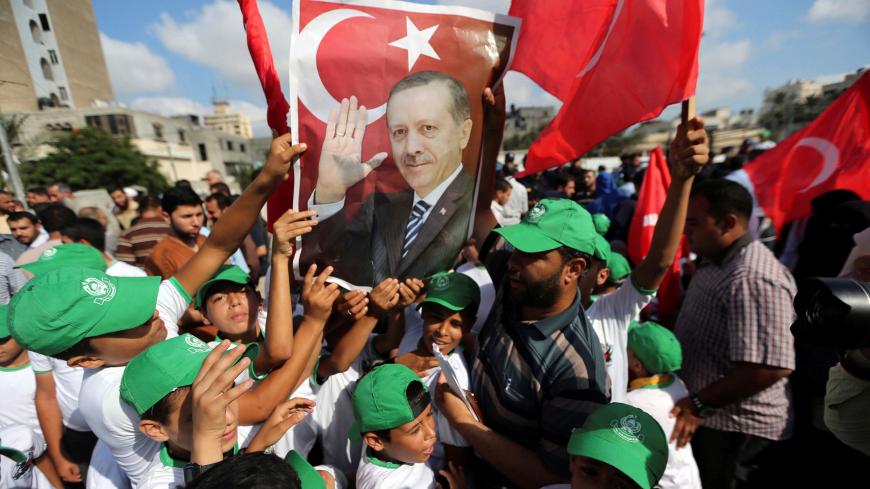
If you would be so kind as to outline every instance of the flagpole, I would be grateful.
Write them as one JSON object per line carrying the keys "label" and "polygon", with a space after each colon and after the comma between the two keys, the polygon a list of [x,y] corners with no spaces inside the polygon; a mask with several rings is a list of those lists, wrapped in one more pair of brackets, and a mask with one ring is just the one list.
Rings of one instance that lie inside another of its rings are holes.
{"label": "flagpole", "polygon": [[696,97],[693,95],[687,99],[682,101],[681,112],[681,122],[684,128],[688,128],[688,121],[696,116]]}

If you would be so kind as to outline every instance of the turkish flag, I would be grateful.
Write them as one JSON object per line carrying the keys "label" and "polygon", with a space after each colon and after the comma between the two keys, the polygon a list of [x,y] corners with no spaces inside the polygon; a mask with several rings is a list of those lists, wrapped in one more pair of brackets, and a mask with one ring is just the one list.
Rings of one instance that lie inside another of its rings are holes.
{"label": "turkish flag", "polygon": [[[317,181],[319,158],[329,112],[339,108],[341,99],[356,96],[368,110],[368,123],[363,144],[362,162],[381,152],[391,153],[384,113],[389,92],[392,86],[410,73],[429,70],[445,72],[463,83],[471,101],[472,135],[461,159],[469,175],[477,176],[482,142],[484,116],[482,102],[483,88],[496,86],[505,73],[516,46],[520,21],[515,18],[467,8],[372,0],[343,3],[309,0],[294,1],[290,72],[290,113],[293,141],[306,143],[308,147],[293,175],[269,198],[268,215],[270,224],[292,206],[297,209],[304,209]],[[345,216],[351,219],[367,196],[373,192],[390,192],[408,187],[389,155],[380,167],[346,193]]]}
{"label": "turkish flag", "polygon": [[[670,172],[661,147],[657,146],[650,154],[650,158],[638,196],[638,202],[630,226],[628,238],[628,254],[632,263],[637,264],[647,256],[651,245],[654,231],[661,210],[664,205],[671,180]],[[684,241],[678,250],[670,270],[661,283],[658,290],[658,310],[661,315],[667,316],[675,313],[678,308],[681,294],[680,275],[680,267],[681,251],[685,246]]]}
{"label": "turkish flag", "polygon": [[861,77],[810,124],[751,161],[743,168],[752,183],[759,204],[778,230],[788,222],[811,214],[811,200],[826,192],[837,189],[853,190],[864,199],[870,199],[870,71]]}
{"label": "turkish flag", "polygon": [[635,123],[657,117],[667,105],[686,99],[694,94],[698,72],[697,62],[703,23],[703,0],[595,0],[580,2],[569,0],[513,0],[510,13],[523,18],[523,30],[513,66],[563,101],[562,109],[529,149],[524,174],[537,172],[577,158],[605,139]]}

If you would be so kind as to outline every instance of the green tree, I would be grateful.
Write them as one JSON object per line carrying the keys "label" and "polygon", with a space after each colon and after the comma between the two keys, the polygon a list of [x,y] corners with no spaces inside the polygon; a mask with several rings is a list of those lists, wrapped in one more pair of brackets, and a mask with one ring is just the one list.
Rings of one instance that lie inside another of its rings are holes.
{"label": "green tree", "polygon": [[83,128],[61,136],[50,144],[55,149],[43,159],[22,164],[20,168],[21,175],[26,186],[45,186],[55,182],[64,182],[71,186],[72,190],[102,188],[111,184],[128,185],[140,185],[153,192],[161,191],[168,187],[167,181],[159,171],[157,162],[149,159],[130,143],[129,138],[116,138],[101,130],[93,128]]}

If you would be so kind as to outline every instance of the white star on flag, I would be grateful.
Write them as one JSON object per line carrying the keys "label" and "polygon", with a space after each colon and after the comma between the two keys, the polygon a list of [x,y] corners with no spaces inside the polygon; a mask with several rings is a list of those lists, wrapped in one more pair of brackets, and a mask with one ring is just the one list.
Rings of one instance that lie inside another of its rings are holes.
{"label": "white star on flag", "polygon": [[431,26],[421,31],[416,26],[407,16],[406,18],[406,36],[398,40],[389,43],[389,45],[407,50],[408,54],[408,70],[410,71],[420,56],[424,55],[439,60],[440,58],[429,42],[437,29],[438,25]]}

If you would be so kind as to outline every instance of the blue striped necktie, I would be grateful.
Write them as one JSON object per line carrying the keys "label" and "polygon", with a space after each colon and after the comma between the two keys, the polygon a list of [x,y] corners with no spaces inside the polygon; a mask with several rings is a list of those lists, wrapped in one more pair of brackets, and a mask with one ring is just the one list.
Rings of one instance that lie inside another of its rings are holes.
{"label": "blue striped necktie", "polygon": [[409,250],[411,245],[416,238],[423,222],[423,218],[430,205],[421,199],[414,206],[411,212],[410,218],[406,228],[404,239],[404,243],[402,251],[402,257],[405,257]]}

